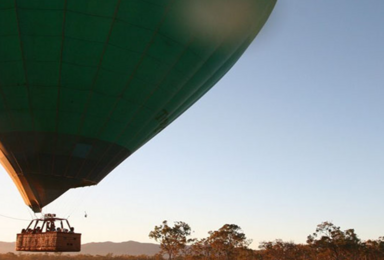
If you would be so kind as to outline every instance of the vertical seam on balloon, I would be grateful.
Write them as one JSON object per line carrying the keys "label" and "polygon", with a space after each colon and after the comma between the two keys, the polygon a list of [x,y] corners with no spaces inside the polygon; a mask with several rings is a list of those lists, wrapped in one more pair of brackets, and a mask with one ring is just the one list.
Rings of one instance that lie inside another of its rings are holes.
{"label": "vertical seam on balloon", "polygon": [[[14,0],[14,4],[16,20],[18,33],[20,46],[20,51],[23,64],[24,75],[25,79],[25,86],[27,90],[28,100],[29,113],[31,117],[34,137],[35,146],[37,146],[37,139],[36,139],[34,115],[31,103],[31,96],[28,78],[27,72],[27,68],[26,63],[24,51],[22,40],[20,25],[18,7],[17,0]],[[40,161],[39,155],[38,157],[37,155],[38,166],[39,170],[41,170]]]}
{"label": "vertical seam on balloon", "polygon": [[59,70],[58,85],[57,99],[56,110],[56,115],[55,136],[55,140],[53,146],[54,148],[52,154],[52,175],[55,175],[54,171],[55,163],[55,153],[57,148],[58,136],[59,117],[60,101],[61,87],[61,83],[63,60],[63,55],[65,36],[66,17],[66,13],[68,0],[65,0],[64,5],[63,15],[62,36],[61,42]]}
{"label": "vertical seam on balloon", "polygon": [[[82,114],[80,126],[78,128],[77,135],[80,135],[83,127],[85,118],[88,111],[88,106],[92,97],[93,93],[93,89],[96,83],[104,56],[108,46],[108,43],[112,34],[112,33],[118,13],[121,2],[121,0],[118,0],[114,13],[113,20],[112,20],[110,29],[108,33],[107,38],[104,44],[103,51],[102,51],[95,75],[93,79],[92,85],[91,88],[88,93],[86,104],[84,105],[84,109]],[[69,156],[65,171],[64,172],[63,176],[67,176],[67,172],[72,158],[72,152]],[[72,148],[72,151],[76,146],[76,142]],[[92,146],[88,154],[90,154],[93,146]],[[75,140],[79,141],[79,137]]]}
{"label": "vertical seam on balloon", "polygon": [[[126,128],[133,122],[137,115],[141,112],[144,105],[149,99],[160,87],[162,83],[168,76],[172,70],[178,63],[187,51],[195,38],[193,37],[195,36],[190,36],[190,38],[188,42],[184,47],[184,48],[180,53],[177,58],[174,62],[169,68],[167,72],[165,74],[155,85],[155,86],[147,96],[143,102],[141,104],[136,110],[131,118],[129,122],[126,123],[123,129],[118,135],[115,140],[116,140],[124,133]],[[119,153],[116,153],[112,160],[108,163],[107,164],[103,169],[107,168],[113,161],[114,163],[114,159],[118,157]],[[113,146],[111,145],[107,148],[106,152]],[[161,111],[161,109],[156,111],[155,115],[157,115],[157,113]],[[104,154],[101,156],[104,157]]]}
{"label": "vertical seam on balloon", "polygon": [[[156,83],[154,88],[151,91],[146,97],[144,101],[141,104],[136,110],[132,116],[130,121],[126,123],[121,133],[133,122],[137,115],[141,112],[144,105],[153,94],[159,89],[161,85],[171,72],[172,70],[178,63],[187,51],[189,47],[192,43],[194,39],[195,38],[191,35],[189,40],[177,57],[174,62],[168,69],[168,70],[162,78]],[[121,150],[118,154],[117,152],[111,161],[111,162],[107,163],[107,164],[103,169],[107,168],[121,152]],[[111,145],[107,148],[106,153],[113,146]],[[95,165],[96,166],[99,164],[101,160]],[[104,156],[104,152],[102,156],[101,158],[105,157]],[[94,168],[93,168],[91,172],[92,172]],[[90,175],[90,173],[86,176]]]}
{"label": "vertical seam on balloon", "polygon": [[92,92],[98,78],[100,69],[101,69],[101,65],[103,61],[108,45],[115,23],[119,9],[122,0],[118,0],[114,13],[114,14],[110,29],[108,33],[107,38],[104,44],[103,50],[98,64],[97,66],[97,70],[93,79],[92,83],[91,88],[89,92],[82,116],[81,120],[81,124],[78,130],[78,133],[81,133],[86,115],[88,111],[88,106],[92,97],[93,93]]}
{"label": "vertical seam on balloon", "polygon": [[[127,82],[125,87],[120,93],[108,115],[107,119],[103,125],[100,128],[97,133],[97,137],[99,135],[108,123],[117,105],[122,97],[123,93],[127,90],[134,76],[141,65],[147,53],[152,45],[158,34],[160,29],[164,22],[170,9],[170,7],[175,1],[176,0],[172,0],[166,7],[162,18],[158,24],[157,28],[156,29],[153,33],[153,35],[150,41],[145,48],[138,63],[136,65],[134,70],[131,74]],[[91,173],[95,168],[100,162],[103,157],[102,155],[100,159],[97,163],[96,163],[94,168],[92,168]],[[110,147],[102,154],[104,155],[110,148]],[[90,175],[90,173],[89,172],[86,176],[87,179]],[[83,163],[80,169],[82,169],[84,163]]]}
{"label": "vertical seam on balloon", "polygon": [[170,5],[176,0],[172,0],[169,4],[166,9],[162,18],[158,26],[154,32],[152,38],[145,48],[139,61],[136,65],[128,80],[126,84],[126,87],[121,91],[112,108],[110,111],[106,121],[98,131],[98,136],[100,132],[101,133],[108,123],[117,105],[120,101],[121,100],[123,95],[126,91],[129,88],[130,84],[145,58],[147,53],[155,40],[158,34],[160,29],[166,18],[170,8]]}

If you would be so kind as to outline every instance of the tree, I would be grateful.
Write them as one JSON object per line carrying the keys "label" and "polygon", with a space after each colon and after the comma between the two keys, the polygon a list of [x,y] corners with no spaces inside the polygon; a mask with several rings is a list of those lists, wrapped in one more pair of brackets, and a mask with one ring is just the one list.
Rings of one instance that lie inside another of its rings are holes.
{"label": "tree", "polygon": [[307,236],[307,243],[313,247],[319,254],[326,254],[330,255],[332,259],[337,260],[348,259],[352,259],[357,258],[357,254],[360,250],[360,240],[357,236],[353,229],[349,229],[344,231],[340,230],[340,227],[335,226],[332,222],[323,222],[316,227],[316,232],[311,235]]}
{"label": "tree", "polygon": [[277,240],[266,242],[262,242],[259,246],[260,249],[265,250],[264,254],[271,259],[289,260],[293,260],[302,259],[304,254],[304,256],[305,256],[309,255],[303,249],[302,245],[296,245],[295,243],[291,242],[286,242],[280,239],[275,239]]}
{"label": "tree", "polygon": [[363,256],[365,260],[378,259],[384,259],[384,237],[380,237],[376,240],[371,240],[371,239],[364,242],[362,245],[363,250],[361,255]]}
{"label": "tree", "polygon": [[149,237],[160,243],[161,253],[163,254],[167,254],[169,260],[173,259],[179,255],[182,250],[186,247],[187,243],[191,242],[193,240],[187,238],[191,233],[191,229],[189,225],[181,221],[175,222],[174,228],[169,226],[166,220],[159,226],[155,226],[154,230],[149,233]]}
{"label": "tree", "polygon": [[249,245],[252,241],[247,239],[245,235],[242,231],[240,227],[234,224],[226,224],[217,231],[210,231],[209,233],[208,242],[211,247],[213,252],[217,257],[226,259],[227,260],[237,259],[237,255],[238,256],[242,250],[247,250]]}
{"label": "tree", "polygon": [[313,250],[310,246],[302,244],[296,244],[292,241],[286,242],[280,239],[277,239],[273,241],[265,241],[260,243],[259,248],[262,250],[258,252],[262,255],[264,260],[277,260],[275,259],[284,260],[304,260],[315,259],[319,260],[323,258],[317,258],[315,254],[313,254]]}
{"label": "tree", "polygon": [[212,256],[212,248],[207,238],[205,238],[198,240],[194,240],[193,244],[188,248],[188,252],[187,255],[188,255],[187,259],[200,260],[209,260],[213,259]]}

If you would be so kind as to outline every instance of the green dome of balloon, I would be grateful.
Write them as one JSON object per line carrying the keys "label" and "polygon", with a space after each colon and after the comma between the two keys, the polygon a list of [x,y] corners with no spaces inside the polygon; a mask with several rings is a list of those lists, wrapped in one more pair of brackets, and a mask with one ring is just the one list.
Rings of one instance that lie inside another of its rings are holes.
{"label": "green dome of balloon", "polygon": [[0,160],[17,186],[26,203],[36,212],[71,188],[96,184],[125,159],[168,125],[206,93],[233,65],[247,48],[265,23],[275,4],[276,0],[1,0],[0,5]]}

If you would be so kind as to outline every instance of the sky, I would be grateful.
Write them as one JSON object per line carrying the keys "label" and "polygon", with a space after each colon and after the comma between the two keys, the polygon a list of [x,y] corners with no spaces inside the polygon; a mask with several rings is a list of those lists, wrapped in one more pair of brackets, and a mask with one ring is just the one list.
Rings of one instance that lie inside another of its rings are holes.
{"label": "sky", "polygon": [[[384,0],[323,0],[319,1],[297,0],[279,0],[267,23],[243,56],[215,87],[179,118],[120,165],[98,185],[94,187],[71,190],[44,209],[45,213],[55,213],[68,219],[82,235],[82,242],[124,241],[155,242],[148,237],[149,232],[164,220],[187,222],[193,230],[192,237],[200,238],[207,237],[210,230],[217,230],[226,223],[239,225],[248,238],[253,240],[251,247],[256,249],[260,242],[281,239],[304,244],[307,236],[315,231],[317,225],[324,221],[330,221],[345,230],[353,227],[361,240],[374,239],[384,235],[384,188],[384,101]],[[7,173],[0,168],[0,241],[14,242],[16,235],[34,216],[22,199]]]}

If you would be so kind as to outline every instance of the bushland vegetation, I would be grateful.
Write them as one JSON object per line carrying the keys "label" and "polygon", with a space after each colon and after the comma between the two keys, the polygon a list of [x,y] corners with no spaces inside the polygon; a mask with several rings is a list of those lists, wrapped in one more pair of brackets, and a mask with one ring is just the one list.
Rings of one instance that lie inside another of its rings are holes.
{"label": "bushland vegetation", "polygon": [[374,240],[372,239],[365,241],[360,240],[358,236],[353,229],[342,230],[337,226],[330,222],[323,222],[316,227],[315,232],[307,236],[306,244],[297,244],[291,241],[285,241],[278,239],[271,241],[265,241],[260,243],[258,250],[249,249],[249,246],[252,241],[246,238],[240,227],[234,224],[226,224],[218,230],[208,232],[208,237],[201,239],[195,239],[189,238],[191,235],[191,228],[187,223],[181,222],[177,222],[172,226],[165,221],[161,225],[155,226],[154,230],[149,233],[149,237],[160,243],[161,252],[157,255],[153,256],[130,256],[126,255],[118,256],[113,255],[112,253],[104,256],[98,255],[70,255],[62,253],[48,254],[16,254],[12,253],[4,254],[0,254],[0,260],[38,260],[42,259],[53,260],[162,260],[166,259],[171,260],[384,260],[384,236]]}

